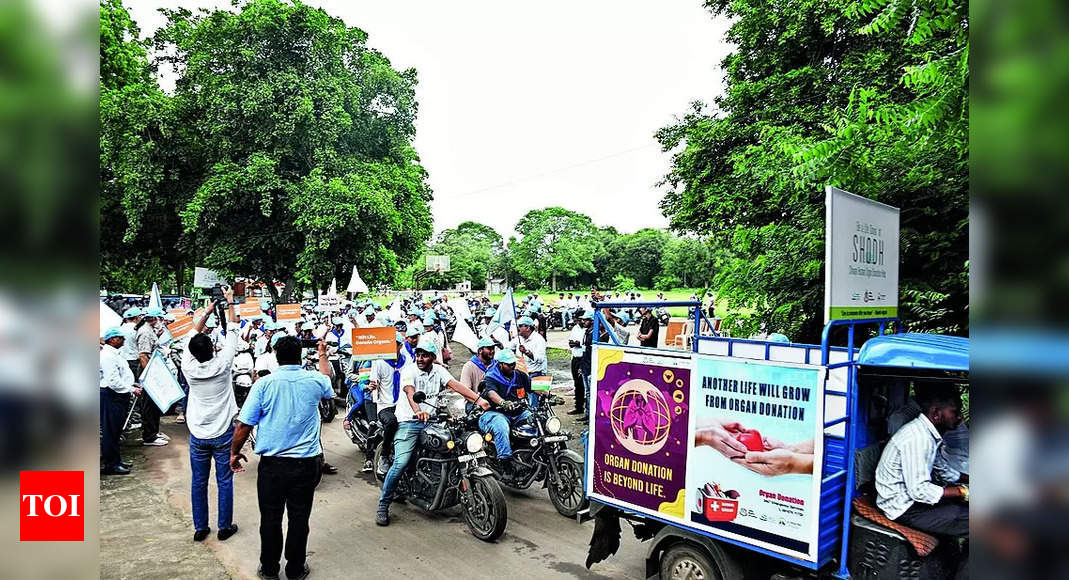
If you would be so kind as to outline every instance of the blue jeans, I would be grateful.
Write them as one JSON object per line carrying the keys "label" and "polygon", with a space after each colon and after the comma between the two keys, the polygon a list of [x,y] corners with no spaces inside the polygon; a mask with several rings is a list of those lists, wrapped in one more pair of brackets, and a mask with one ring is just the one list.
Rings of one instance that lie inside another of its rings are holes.
{"label": "blue jeans", "polygon": [[380,499],[380,506],[387,505],[393,500],[394,492],[401,475],[407,466],[415,448],[420,434],[426,426],[424,422],[416,420],[402,422],[398,426],[394,441],[394,460],[385,478]]}
{"label": "blue jeans", "polygon": [[479,427],[482,432],[492,434],[496,448],[498,458],[502,460],[508,459],[512,455],[512,451],[509,434],[511,428],[531,415],[529,411],[524,411],[517,416],[511,417],[497,411],[488,411],[479,418]]}
{"label": "blue jeans", "polygon": [[232,524],[233,514],[233,473],[229,465],[231,443],[233,439],[234,429],[232,425],[223,435],[210,439],[199,439],[190,434],[190,460],[192,471],[191,502],[195,530],[205,530],[209,528],[208,498],[207,487],[213,456],[215,461],[218,496],[218,526],[220,530],[229,528]]}
{"label": "blue jeans", "polygon": [[565,327],[568,325],[570,321],[574,311],[569,309],[567,309],[562,311],[562,321]]}
{"label": "blue jeans", "polygon": [[177,412],[184,413],[188,403],[188,399],[189,385],[180,367],[178,370],[177,379],[185,395],[176,406]]}

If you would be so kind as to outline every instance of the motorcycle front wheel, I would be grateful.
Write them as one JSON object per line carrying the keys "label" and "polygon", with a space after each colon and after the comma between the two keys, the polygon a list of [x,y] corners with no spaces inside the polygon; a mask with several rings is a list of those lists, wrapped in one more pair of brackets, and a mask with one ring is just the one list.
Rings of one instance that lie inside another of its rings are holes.
{"label": "motorcycle front wheel", "polygon": [[490,542],[495,540],[503,534],[507,523],[507,506],[504,494],[497,480],[490,476],[479,476],[470,479],[471,489],[471,502],[464,505],[465,520],[472,535],[483,541]]}
{"label": "motorcycle front wheel", "polygon": [[557,478],[550,473],[549,494],[551,501],[558,513],[569,518],[575,518],[577,513],[586,507],[587,501],[583,492],[583,468],[576,460],[562,454],[555,460],[557,464]]}

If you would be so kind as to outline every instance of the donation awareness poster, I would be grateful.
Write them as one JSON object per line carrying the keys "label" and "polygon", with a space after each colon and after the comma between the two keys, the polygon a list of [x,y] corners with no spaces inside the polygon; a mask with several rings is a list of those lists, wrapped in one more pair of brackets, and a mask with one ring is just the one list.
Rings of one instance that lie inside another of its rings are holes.
{"label": "donation awareness poster", "polygon": [[803,366],[698,356],[695,360],[692,395],[693,436],[687,472],[688,518],[692,527],[808,561],[816,561],[823,435],[823,406],[822,367]]}
{"label": "donation awareness poster", "polygon": [[618,347],[597,346],[592,367],[591,417],[593,424],[593,439],[588,448],[587,464],[594,467],[588,471],[587,489],[593,494],[616,504],[626,504],[637,511],[681,522],[685,521],[685,500],[691,365],[689,354],[657,354]]}

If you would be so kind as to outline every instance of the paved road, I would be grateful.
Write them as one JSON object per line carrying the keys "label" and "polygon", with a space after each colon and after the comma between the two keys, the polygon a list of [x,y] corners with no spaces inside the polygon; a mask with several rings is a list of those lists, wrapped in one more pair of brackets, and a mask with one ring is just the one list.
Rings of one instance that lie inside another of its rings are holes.
{"label": "paved road", "polygon": [[[340,419],[324,426],[323,439],[327,460],[339,468],[339,475],[325,476],[317,492],[310,523],[309,564],[316,578],[506,578],[513,580],[532,578],[642,578],[646,546],[633,539],[625,525],[623,544],[617,555],[587,571],[584,564],[593,523],[578,524],[557,514],[544,491],[506,492],[510,517],[505,535],[495,543],[484,543],[471,536],[458,509],[430,515],[410,506],[394,506],[391,525],[385,529],[374,526],[373,516],[380,489],[370,474],[359,473],[363,455],[342,433]],[[125,447],[123,455],[136,463],[134,476],[104,478],[101,487],[101,578],[255,578],[259,547],[255,483],[257,459],[253,457],[246,472],[235,475],[235,521],[242,527],[239,533],[224,543],[215,539],[214,477],[209,487],[213,534],[202,545],[192,542],[187,429],[165,416],[163,430],[173,439],[168,447]],[[567,426],[574,434],[580,431],[563,411],[571,407],[570,390],[562,389],[569,403],[561,409]],[[454,352],[467,352],[454,343]]]}

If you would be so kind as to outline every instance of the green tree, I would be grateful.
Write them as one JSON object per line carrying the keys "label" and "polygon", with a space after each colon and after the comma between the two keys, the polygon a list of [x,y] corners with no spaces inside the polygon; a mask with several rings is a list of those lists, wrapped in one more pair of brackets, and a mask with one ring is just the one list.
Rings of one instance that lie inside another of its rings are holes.
{"label": "green tree", "polygon": [[454,229],[447,229],[440,233],[435,244],[427,252],[433,254],[450,256],[450,271],[437,275],[428,276],[426,286],[431,287],[444,288],[466,280],[470,281],[474,289],[484,289],[490,275],[501,272],[501,255],[504,250],[503,238],[498,233],[488,226],[476,222],[468,221],[460,224]]}
{"label": "green tree", "polygon": [[661,262],[661,268],[664,274],[679,280],[680,284],[684,287],[694,286],[699,287],[706,286],[713,277],[715,270],[714,255],[709,246],[697,239],[688,237],[672,237],[664,247]]}
{"label": "green tree", "polygon": [[[931,46],[903,43],[904,30],[871,34],[861,28],[853,1],[711,0],[705,4],[715,14],[733,19],[727,38],[738,48],[722,62],[728,78],[724,95],[716,100],[715,113],[696,103],[685,117],[656,134],[666,151],[679,147],[664,183],[667,190],[661,205],[674,229],[714,239],[731,249],[715,273],[714,290],[734,307],[751,307],[756,313],[743,321],[743,330],[756,330],[762,325],[800,340],[819,341],[823,318],[823,189],[827,183],[903,208],[900,282],[905,310],[925,303],[910,302],[916,290],[939,290],[955,307],[931,311],[939,320],[924,315],[908,321],[912,327],[960,331],[967,328],[967,295],[965,281],[967,190],[967,145],[940,137],[961,131],[959,126],[934,131],[937,137],[924,142],[891,138],[870,140],[866,132],[847,128],[846,120],[868,117],[874,103],[896,103],[907,109],[923,97],[901,80],[906,67],[914,65]],[[849,140],[850,170],[844,170],[833,160],[839,154],[824,142],[831,133]]]}
{"label": "green tree", "polygon": [[661,264],[663,252],[670,239],[669,234],[662,230],[647,228],[631,234],[616,236],[608,250],[611,254],[610,269],[614,276],[621,275],[633,279],[637,287],[646,288],[652,287],[654,278],[661,274]]}
{"label": "green tree", "polygon": [[393,281],[397,271],[418,256],[431,232],[427,177],[411,144],[415,131],[415,70],[395,71],[386,57],[367,46],[367,33],[297,1],[253,0],[236,12],[221,10],[196,14],[184,9],[164,11],[169,23],[154,37],[161,62],[173,67],[178,76],[172,107],[173,128],[168,137],[183,154],[177,189],[166,194],[186,202],[179,215],[190,246],[203,253],[203,264],[231,273],[268,281],[285,280],[287,290],[325,285],[333,276],[343,280],[355,264],[370,285]]}
{"label": "green tree", "polygon": [[177,287],[181,288],[187,263],[178,212],[185,201],[163,192],[173,192],[174,181],[168,177],[177,155],[167,137],[171,102],[159,88],[147,54],[147,43],[139,38],[139,30],[119,0],[105,0],[100,3],[100,118],[101,286],[132,291],[146,291],[153,281],[165,282],[161,275],[172,273]]}
{"label": "green tree", "polygon": [[520,219],[515,228],[520,237],[515,243],[510,242],[509,248],[515,272],[527,282],[537,288],[549,280],[552,290],[556,291],[558,277],[575,277],[581,273],[594,271],[593,261],[596,245],[596,228],[589,216],[557,207],[550,207],[539,210],[531,210]]}

